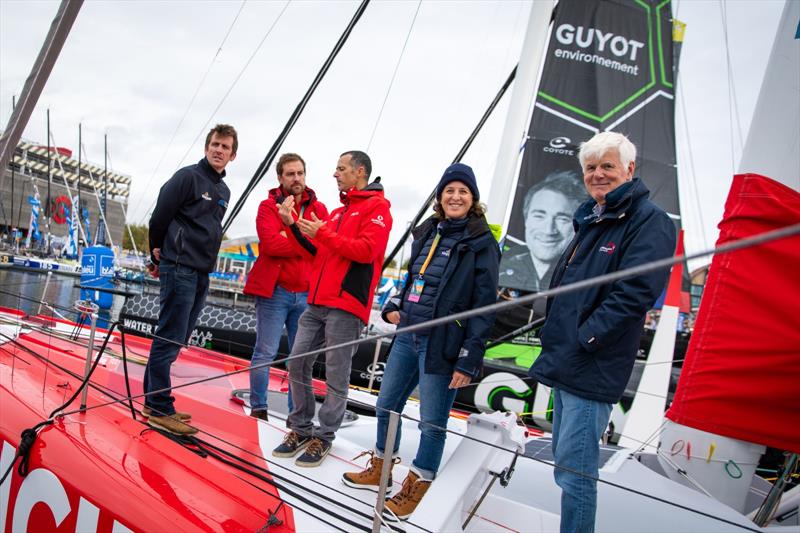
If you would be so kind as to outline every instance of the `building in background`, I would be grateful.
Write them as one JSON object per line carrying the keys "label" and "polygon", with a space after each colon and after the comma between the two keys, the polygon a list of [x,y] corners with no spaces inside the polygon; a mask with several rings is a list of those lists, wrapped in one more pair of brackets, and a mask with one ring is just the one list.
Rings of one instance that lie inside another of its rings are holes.
{"label": "building in background", "polygon": [[[3,236],[11,235],[11,229],[17,229],[24,240],[30,228],[32,205],[28,198],[34,196],[34,185],[38,190],[41,205],[38,226],[39,231],[44,237],[49,204],[51,217],[50,226],[51,237],[57,242],[66,239],[69,231],[69,225],[64,216],[73,209],[73,198],[80,194],[84,215],[88,215],[88,225],[91,235],[86,238],[93,243],[97,237],[97,231],[100,226],[100,205],[104,191],[107,191],[106,222],[109,228],[105,238],[105,245],[121,245],[125,223],[125,215],[130,191],[131,177],[109,170],[106,178],[102,165],[81,161],[79,172],[77,159],[69,149],[61,147],[51,147],[48,158],[48,147],[24,140],[19,143],[7,168],[2,170],[4,174],[0,180],[0,229]],[[48,165],[50,178],[50,197],[48,202]],[[87,222],[82,216],[81,223],[85,234]]]}

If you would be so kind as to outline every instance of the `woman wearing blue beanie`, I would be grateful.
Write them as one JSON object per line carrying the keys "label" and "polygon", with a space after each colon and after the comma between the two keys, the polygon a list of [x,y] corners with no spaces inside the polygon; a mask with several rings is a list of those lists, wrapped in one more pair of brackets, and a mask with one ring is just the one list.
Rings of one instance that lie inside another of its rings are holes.
{"label": "woman wearing blue beanie", "polygon": [[[494,321],[494,314],[487,314],[433,328],[397,334],[390,351],[377,403],[378,426],[375,449],[365,452],[370,458],[367,468],[360,472],[348,472],[343,475],[343,483],[354,488],[378,491],[390,410],[401,414],[412,391],[418,386],[420,399],[420,443],[401,490],[386,503],[386,509],[399,519],[407,519],[413,512],[435,478],[441,461],[446,435],[445,430],[457,389],[470,383],[480,370],[490,329]],[[433,215],[414,229],[408,279],[403,292],[388,303],[382,314],[385,321],[404,327],[495,303],[498,279],[499,249],[485,218],[474,174],[469,166],[457,162],[446,169],[437,187]],[[399,449],[401,435],[399,426],[393,453]]]}

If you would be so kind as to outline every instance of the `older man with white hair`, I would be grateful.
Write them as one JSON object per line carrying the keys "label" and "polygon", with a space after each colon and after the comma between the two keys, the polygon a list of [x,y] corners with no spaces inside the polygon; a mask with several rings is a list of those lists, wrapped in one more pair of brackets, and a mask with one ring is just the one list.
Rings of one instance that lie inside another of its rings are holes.
{"label": "older man with white hair", "polygon": [[[541,333],[542,351],[529,372],[532,377],[553,389],[553,431],[552,446],[556,464],[555,481],[561,488],[561,532],[594,532],[600,438],[608,423],[613,403],[619,401],[631,373],[641,337],[646,312],[652,307],[663,290],[669,271],[665,268],[555,297],[548,302],[546,322]],[[550,287],[565,285],[669,257],[675,251],[676,227],[664,211],[648,200],[649,191],[639,178],[634,178],[636,148],[623,134],[603,131],[581,145],[579,155],[585,187],[591,198],[578,207],[573,218],[575,236],[556,265]]]}

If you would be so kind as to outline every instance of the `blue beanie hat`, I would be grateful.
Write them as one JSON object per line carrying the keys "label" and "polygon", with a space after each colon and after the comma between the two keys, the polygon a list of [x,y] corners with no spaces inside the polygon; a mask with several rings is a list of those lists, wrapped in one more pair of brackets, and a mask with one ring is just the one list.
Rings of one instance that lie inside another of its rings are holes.
{"label": "blue beanie hat", "polygon": [[447,184],[454,181],[459,181],[465,184],[471,192],[475,201],[479,200],[480,196],[475,176],[471,167],[465,164],[459,163],[454,163],[446,169],[436,189],[436,198],[440,199],[443,191]]}

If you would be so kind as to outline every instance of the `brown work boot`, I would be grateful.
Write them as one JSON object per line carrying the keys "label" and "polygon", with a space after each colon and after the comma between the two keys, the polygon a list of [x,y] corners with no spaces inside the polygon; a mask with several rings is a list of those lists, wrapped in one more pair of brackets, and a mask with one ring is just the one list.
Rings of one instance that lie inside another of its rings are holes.
{"label": "brown work boot", "polygon": [[[180,421],[185,422],[190,421],[192,417],[191,413],[177,412],[172,416]],[[152,409],[146,405],[141,411],[142,417],[148,418],[152,416]]]}
{"label": "brown work boot", "polygon": [[[373,450],[367,450],[357,456],[352,460],[356,460],[365,455],[371,455],[365,470],[358,472],[348,472],[342,475],[342,482],[346,485],[353,488],[369,490],[376,492],[379,490],[381,472],[383,467],[384,459],[377,456]],[[387,493],[391,491],[392,485],[391,468],[400,462],[400,457],[394,457],[390,469],[387,487]]]}
{"label": "brown work boot", "polygon": [[385,503],[385,508],[400,520],[405,520],[412,514],[431,485],[431,481],[421,479],[415,472],[409,471],[408,475],[403,483],[402,489]]}
{"label": "brown work boot", "polygon": [[149,425],[155,428],[159,429],[178,435],[185,436],[197,434],[197,429],[171,416],[155,416],[151,415],[148,420]]}

